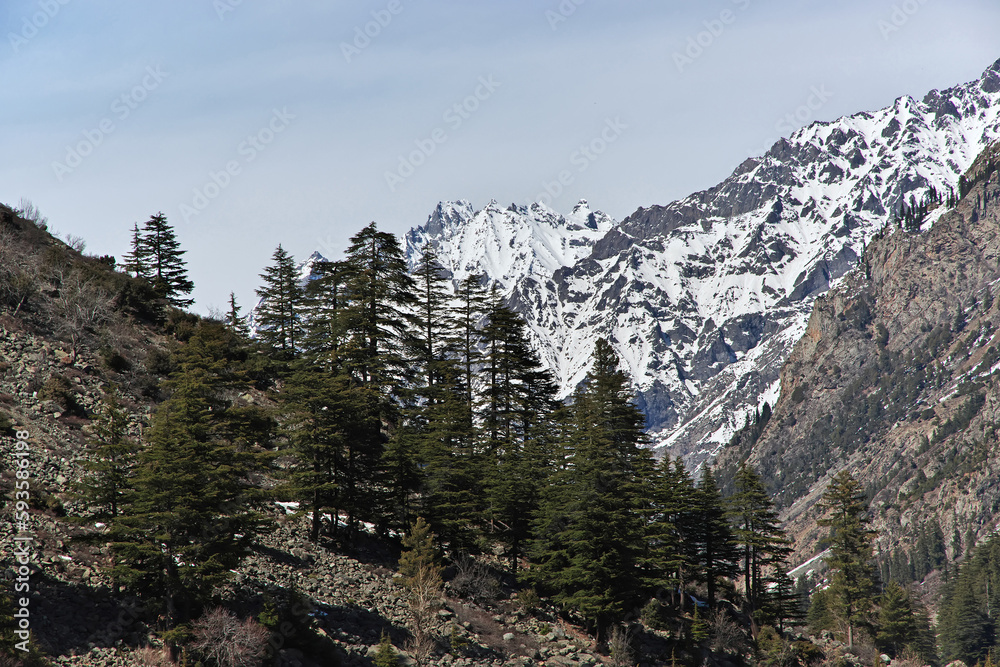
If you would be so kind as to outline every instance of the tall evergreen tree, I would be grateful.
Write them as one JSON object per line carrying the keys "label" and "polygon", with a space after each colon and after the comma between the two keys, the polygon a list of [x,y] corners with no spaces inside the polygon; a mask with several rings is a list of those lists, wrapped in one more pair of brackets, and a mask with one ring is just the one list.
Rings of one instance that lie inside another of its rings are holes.
{"label": "tall evergreen tree", "polygon": [[[406,352],[411,331],[410,309],[415,301],[413,280],[409,274],[398,239],[392,234],[378,231],[374,221],[352,237],[346,258],[346,344],[341,356],[345,361],[347,370],[365,391],[369,401],[366,410],[373,418],[366,422],[373,426],[353,441],[351,455],[357,475],[356,488],[363,484],[369,485],[368,492],[378,498],[378,503],[369,503],[370,517],[383,529],[393,526],[404,529],[409,517],[409,507],[416,489],[418,452],[414,442],[401,430],[403,390],[410,382],[410,370]],[[372,485],[381,481],[381,491]]]}
{"label": "tall evergreen tree", "polygon": [[126,493],[131,489],[135,466],[135,455],[138,449],[136,444],[128,435],[128,415],[119,403],[116,391],[112,389],[107,392],[103,398],[98,417],[93,426],[93,458],[83,463],[89,473],[80,486],[81,494],[87,503],[98,507],[99,515],[103,518],[118,516],[121,503]]}
{"label": "tall evergreen tree", "polygon": [[260,274],[264,284],[255,291],[261,300],[257,310],[257,337],[268,347],[283,360],[289,360],[295,357],[301,337],[301,311],[303,300],[303,292],[298,280],[294,259],[280,244],[272,255],[272,265],[265,268],[264,273]]}
{"label": "tall evergreen tree", "polygon": [[249,330],[247,326],[245,318],[240,314],[241,308],[237,303],[235,293],[231,292],[229,296],[229,310],[226,315],[226,324],[230,326],[234,332],[245,338],[249,337]]}
{"label": "tall evergreen tree", "polygon": [[461,370],[462,384],[467,403],[467,410],[471,424],[475,400],[475,388],[476,370],[481,360],[480,342],[482,337],[482,331],[480,324],[487,318],[487,294],[483,284],[483,276],[476,274],[468,276],[459,283],[452,308],[452,319],[456,324],[452,346],[456,350],[458,364]]}
{"label": "tall evergreen tree", "polygon": [[123,256],[123,261],[122,265],[126,273],[130,274],[137,278],[144,278],[148,280],[151,278],[149,263],[149,252],[144,238],[136,222],[133,227],[131,242],[131,250]]}
{"label": "tall evergreen tree", "polygon": [[667,454],[660,463],[652,480],[651,499],[647,520],[647,557],[644,565],[649,589],[661,591],[661,602],[669,600],[672,615],[679,616],[685,612],[686,588],[692,583],[693,555],[687,547],[693,541],[696,487],[681,458],[672,459]]}
{"label": "tall evergreen tree", "polygon": [[143,269],[155,292],[174,306],[183,307],[191,305],[194,299],[181,297],[190,293],[194,288],[194,284],[188,279],[185,263],[182,257],[186,252],[180,249],[180,244],[172,227],[162,213],[157,213],[144,224],[139,246],[133,249],[133,255],[141,248],[142,260],[137,254],[133,259],[137,272]]}
{"label": "tall evergreen tree", "polygon": [[301,309],[302,328],[301,341],[304,355],[313,363],[333,372],[338,372],[344,369],[343,353],[347,335],[346,318],[348,303],[346,292],[347,268],[343,261],[314,262],[312,269],[312,278],[305,284]]}
{"label": "tall evergreen tree", "polygon": [[714,607],[720,580],[734,577],[739,570],[738,563],[739,555],[737,551],[733,533],[728,521],[725,506],[710,466],[705,465],[694,496],[695,506],[694,528],[692,536],[693,558],[698,578],[706,584],[709,605]]}
{"label": "tall evergreen tree", "polygon": [[111,547],[116,561],[111,573],[119,583],[147,599],[161,601],[171,625],[194,618],[214,586],[223,582],[240,562],[262,524],[261,516],[251,508],[258,496],[251,479],[262,463],[253,451],[240,450],[216,436],[225,421],[233,383],[238,377],[228,353],[231,333],[220,323],[202,323],[178,354],[178,369],[166,383],[172,395],[156,411],[147,447],[141,454],[134,480],[134,488],[126,497],[125,507],[111,525]]}
{"label": "tall evergreen tree", "polygon": [[644,485],[653,467],[648,451],[641,447],[645,440],[643,416],[633,403],[627,378],[618,368],[618,359],[608,342],[600,339],[595,347],[592,369],[576,395],[571,409],[572,435],[566,455],[571,459],[545,489],[532,550],[534,564],[527,577],[541,589],[553,595],[556,602],[581,614],[601,636],[641,596],[641,559],[646,547],[642,514]]}
{"label": "tall evergreen tree", "polygon": [[422,473],[419,513],[428,519],[434,530],[454,548],[460,550],[470,548],[473,540],[471,528],[476,525],[480,508],[476,496],[480,494],[481,473],[476,469],[481,461],[473,446],[473,425],[460,379],[460,373],[453,351],[455,321],[452,317],[446,279],[433,247],[424,247],[414,273],[416,287],[411,344],[414,370],[412,396],[406,415],[406,424],[399,437],[409,441],[407,448],[416,451]]}
{"label": "tall evergreen tree", "polygon": [[523,544],[531,535],[530,519],[537,506],[539,489],[548,473],[551,456],[551,418],[554,408],[555,384],[528,343],[525,321],[502,302],[494,289],[483,337],[486,347],[482,361],[482,399],[479,411],[483,455],[485,459],[486,517],[494,535],[506,544],[512,571],[516,568]]}
{"label": "tall evergreen tree", "polygon": [[775,584],[783,583],[781,578],[775,578],[780,565],[792,551],[789,540],[779,525],[778,515],[759,475],[744,463],[738,469],[735,479],[735,494],[728,499],[729,514],[735,525],[734,531],[742,564],[742,572],[746,600],[752,616],[767,611],[769,592],[773,590]]}
{"label": "tall evergreen tree", "polygon": [[829,528],[831,555],[825,559],[832,572],[832,579],[829,591],[832,609],[847,628],[847,644],[853,646],[855,628],[869,623],[876,588],[871,545],[874,534],[868,527],[867,504],[862,487],[846,469],[833,477],[824,495],[821,506],[827,517],[818,521],[819,525]]}
{"label": "tall evergreen tree", "polygon": [[916,626],[914,616],[909,597],[904,589],[897,582],[889,582],[880,597],[876,641],[877,645],[891,657],[900,656],[905,646],[913,641],[916,636]]}

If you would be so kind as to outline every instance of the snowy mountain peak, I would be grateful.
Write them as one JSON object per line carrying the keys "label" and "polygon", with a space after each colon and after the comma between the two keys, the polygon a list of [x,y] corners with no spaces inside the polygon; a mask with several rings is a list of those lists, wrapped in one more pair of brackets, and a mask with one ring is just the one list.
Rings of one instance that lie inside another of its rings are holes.
{"label": "snowy mountain peak", "polygon": [[775,400],[779,368],[803,330],[814,298],[856,263],[867,241],[891,219],[901,202],[921,198],[932,188],[945,193],[987,144],[1000,136],[1000,60],[975,81],[926,95],[921,101],[905,95],[886,108],[809,125],[776,142],[763,156],[746,160],[722,183],[667,205],[641,208],[618,224],[582,201],[565,217],[539,203],[500,211],[492,205],[463,217],[460,226],[439,234],[431,221],[407,235],[408,253],[430,241],[456,278],[481,271],[501,284],[513,305],[526,317],[533,335],[566,396],[583,377],[597,337],[609,339],[632,376],[650,427],[661,442],[695,463],[714,453],[762,402]]}
{"label": "snowy mountain peak", "polygon": [[540,202],[525,206],[512,205],[503,209],[494,198],[480,211],[474,211],[468,202],[441,202],[432,212],[424,226],[413,229],[404,237],[404,248],[411,266],[415,264],[424,245],[430,243],[436,250],[444,268],[457,281],[471,274],[485,274],[498,282],[508,295],[517,283],[526,278],[541,281],[547,281],[556,270],[573,264],[588,253],[592,244],[616,223],[606,214],[577,206],[569,217],[564,217]]}

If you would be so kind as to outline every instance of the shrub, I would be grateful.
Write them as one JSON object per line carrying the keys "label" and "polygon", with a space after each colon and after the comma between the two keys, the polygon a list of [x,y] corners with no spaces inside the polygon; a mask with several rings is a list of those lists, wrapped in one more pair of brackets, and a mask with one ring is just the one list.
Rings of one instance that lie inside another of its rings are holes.
{"label": "shrub", "polygon": [[269,633],[264,627],[252,619],[241,620],[228,610],[221,608],[215,608],[205,614],[193,624],[194,640],[191,647],[220,667],[247,667],[260,664],[269,638]]}
{"label": "shrub", "polygon": [[457,573],[449,583],[452,592],[459,597],[479,603],[492,603],[497,599],[501,588],[499,580],[492,573],[488,566],[465,555],[456,563]]}
{"label": "shrub", "polygon": [[399,660],[398,655],[387,634],[383,630],[377,652],[374,659],[375,667],[397,667]]}
{"label": "shrub", "polygon": [[100,352],[102,362],[106,368],[116,372],[121,373],[128,371],[131,367],[130,363],[122,354],[110,347],[103,347]]}
{"label": "shrub", "polygon": [[15,432],[15,424],[7,414],[0,412],[0,436],[13,436]]}

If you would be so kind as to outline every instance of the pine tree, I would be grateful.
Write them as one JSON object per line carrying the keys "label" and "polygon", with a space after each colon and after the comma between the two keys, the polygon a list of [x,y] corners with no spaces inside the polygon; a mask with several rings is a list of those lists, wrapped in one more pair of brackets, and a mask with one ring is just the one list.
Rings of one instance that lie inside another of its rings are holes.
{"label": "pine tree", "polygon": [[[193,299],[181,297],[194,290],[194,285],[188,278],[184,260],[182,258],[186,251],[181,250],[174,231],[162,213],[157,213],[144,224],[140,243],[133,251],[136,270],[145,270],[143,277],[147,277],[156,293],[172,305],[179,307],[191,306]],[[137,252],[141,245],[142,253]]]}
{"label": "pine tree", "polygon": [[304,355],[314,363],[335,373],[345,369],[342,357],[346,340],[346,316],[348,305],[346,293],[347,268],[344,262],[338,261],[332,262],[314,262],[312,269],[312,278],[305,284],[301,309],[303,323],[301,341]]}
{"label": "pine tree", "polygon": [[289,360],[295,357],[301,337],[301,312],[303,296],[302,289],[298,282],[294,258],[279,245],[272,256],[272,265],[266,268],[260,276],[264,284],[255,291],[261,300],[257,313],[257,337],[268,347],[283,360]]}
{"label": "pine tree", "polygon": [[299,362],[288,377],[281,398],[285,416],[284,428],[295,455],[285,492],[311,509],[310,541],[318,542],[324,510],[333,509],[334,523],[332,527],[336,531],[338,517],[343,513],[350,519],[364,513],[364,496],[358,493],[359,483],[353,457],[353,442],[375,428],[366,410],[364,393],[346,373],[332,372],[318,365]]}
{"label": "pine tree", "polygon": [[729,513],[735,525],[734,536],[737,542],[741,560],[745,594],[751,615],[756,615],[767,607],[768,592],[774,583],[781,583],[781,579],[776,580],[770,576],[792,551],[788,538],[779,526],[778,515],[759,475],[743,462],[738,470],[735,479],[736,493],[728,499]]}
{"label": "pine tree", "polygon": [[457,351],[458,363],[462,373],[462,386],[466,395],[468,417],[471,425],[475,399],[475,371],[481,360],[480,342],[482,335],[480,324],[487,317],[487,295],[483,285],[483,276],[473,274],[466,277],[458,286],[455,302],[452,308],[452,320],[457,324],[451,346]]}
{"label": "pine tree", "polygon": [[352,340],[352,371],[362,383],[387,389],[405,379],[407,373],[406,358],[402,352],[406,349],[410,323],[407,311],[415,301],[413,280],[408,273],[405,260],[397,238],[392,234],[378,231],[374,221],[351,238],[346,260],[346,288],[349,306],[347,317],[348,330]]}
{"label": "pine tree", "polygon": [[383,630],[376,654],[374,658],[375,667],[397,667],[399,663],[399,659],[398,654],[393,645],[388,635]]}
{"label": "pine tree", "polygon": [[416,284],[416,302],[413,307],[412,332],[410,339],[414,381],[405,414],[405,426],[398,438],[406,443],[400,450],[415,451],[422,473],[418,512],[428,520],[436,532],[455,549],[462,550],[471,547],[473,539],[471,529],[478,521],[477,497],[480,493],[476,469],[479,459],[473,446],[473,426],[452,348],[455,322],[452,318],[446,279],[433,247],[424,247],[413,276]]}
{"label": "pine tree", "polygon": [[240,314],[241,308],[237,303],[235,293],[231,292],[229,296],[229,310],[226,316],[226,324],[230,326],[234,332],[245,338],[249,338],[249,330],[245,318]]}
{"label": "pine tree", "polygon": [[867,504],[862,488],[855,478],[847,471],[840,471],[831,481],[823,497],[821,508],[826,512],[826,518],[819,520],[818,525],[830,528],[831,555],[825,559],[832,572],[832,579],[829,591],[831,607],[847,627],[847,644],[853,646],[854,628],[869,623],[875,589],[875,577],[872,562],[871,544],[874,534],[868,527]]}
{"label": "pine tree", "polygon": [[710,466],[705,465],[694,496],[694,510],[692,542],[693,558],[698,579],[706,584],[709,607],[714,607],[720,580],[734,577],[739,570],[738,563],[738,554],[732,530],[727,519],[726,509]]}
{"label": "pine tree", "polygon": [[135,465],[135,457],[138,447],[128,436],[128,415],[119,403],[116,391],[112,389],[107,392],[103,398],[98,417],[93,426],[92,459],[85,461],[84,466],[90,473],[80,486],[80,493],[88,504],[98,507],[100,518],[117,517],[124,496],[131,488]]}
{"label": "pine tree", "polygon": [[232,334],[221,323],[203,322],[177,354],[177,369],[165,384],[173,394],[159,407],[154,417],[147,448],[141,453],[132,491],[127,494],[124,507],[111,525],[111,548],[116,561],[111,573],[120,584],[147,599],[161,601],[171,626],[194,617],[214,587],[227,579],[240,562],[262,524],[261,516],[250,508],[259,500],[250,479],[261,467],[261,459],[253,452],[238,449],[216,435],[225,429],[227,408],[240,374],[228,354],[233,345]]}
{"label": "pine tree", "polygon": [[914,620],[909,598],[905,591],[898,583],[889,582],[880,598],[876,640],[879,648],[893,657],[900,655],[903,647],[913,639],[915,633]]}
{"label": "pine tree", "polygon": [[644,567],[649,580],[648,588],[668,593],[674,615],[683,615],[687,597],[686,588],[691,582],[693,569],[692,554],[687,546],[691,543],[694,529],[694,514],[696,487],[681,458],[671,459],[668,454],[662,459],[652,480],[651,503],[647,520],[647,533],[648,553]]}
{"label": "pine tree", "polygon": [[530,520],[537,507],[539,489],[548,475],[552,444],[549,437],[556,389],[550,374],[542,369],[540,361],[528,342],[524,320],[504,304],[494,290],[483,337],[487,347],[483,357],[483,395],[479,413],[485,470],[484,477],[487,508],[486,517],[494,535],[506,545],[512,571],[516,569],[522,546],[531,534]]}
{"label": "pine tree", "polygon": [[648,451],[640,447],[645,441],[643,414],[633,404],[628,379],[618,368],[618,359],[608,342],[600,339],[595,347],[592,369],[574,396],[571,412],[572,435],[565,455],[570,459],[545,488],[532,549],[533,566],[526,576],[543,591],[551,593],[557,603],[582,615],[600,636],[642,596],[640,564],[646,548],[643,520],[643,486],[653,470]]}
{"label": "pine tree", "polygon": [[151,278],[149,256],[149,251],[146,243],[137,223],[135,223],[133,228],[130,252],[123,256],[123,260],[122,265],[126,273],[131,273],[134,277],[148,280]]}

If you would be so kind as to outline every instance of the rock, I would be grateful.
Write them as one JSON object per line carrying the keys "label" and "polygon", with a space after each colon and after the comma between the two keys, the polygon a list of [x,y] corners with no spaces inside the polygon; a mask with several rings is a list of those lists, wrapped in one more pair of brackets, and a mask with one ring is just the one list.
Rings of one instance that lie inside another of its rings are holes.
{"label": "rock", "polygon": [[879,659],[885,664],[889,664],[891,661],[891,657],[886,654],[880,654]]}
{"label": "rock", "polygon": [[514,640],[515,636],[513,633],[508,632],[504,634],[502,638],[504,642],[509,642]]}

